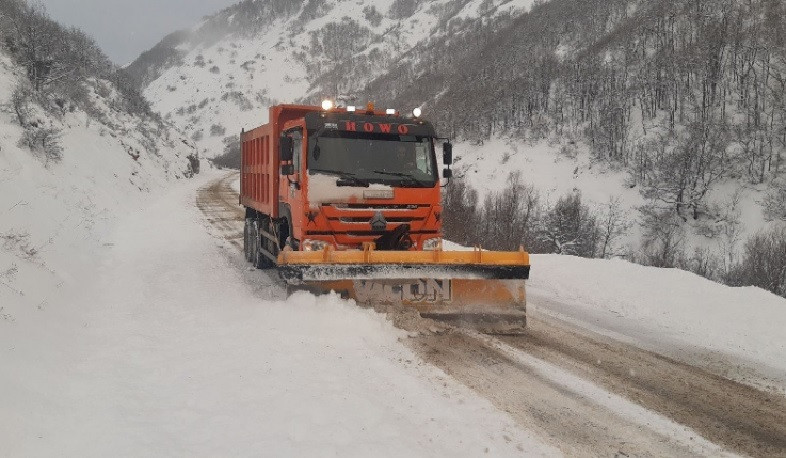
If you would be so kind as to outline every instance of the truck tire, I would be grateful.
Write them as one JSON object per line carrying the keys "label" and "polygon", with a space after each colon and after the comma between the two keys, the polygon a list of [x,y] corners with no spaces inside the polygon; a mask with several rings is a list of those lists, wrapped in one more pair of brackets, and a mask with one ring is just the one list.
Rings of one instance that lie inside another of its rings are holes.
{"label": "truck tire", "polygon": [[251,263],[257,268],[261,268],[261,259],[265,257],[260,252],[261,246],[261,237],[258,220],[253,220],[251,227],[251,235],[252,239],[251,248]]}
{"label": "truck tire", "polygon": [[251,222],[250,218],[246,218],[244,226],[244,254],[246,262],[251,262],[251,245],[252,239],[251,241],[250,226]]}
{"label": "truck tire", "polygon": [[[270,222],[268,217],[263,215],[261,219],[257,221],[257,260],[255,266],[260,269],[267,269],[275,266],[275,262],[271,261],[262,251],[266,250],[270,251],[272,249],[271,244],[267,238],[263,236],[262,231],[270,232]],[[272,253],[277,255],[277,250],[273,249]]]}

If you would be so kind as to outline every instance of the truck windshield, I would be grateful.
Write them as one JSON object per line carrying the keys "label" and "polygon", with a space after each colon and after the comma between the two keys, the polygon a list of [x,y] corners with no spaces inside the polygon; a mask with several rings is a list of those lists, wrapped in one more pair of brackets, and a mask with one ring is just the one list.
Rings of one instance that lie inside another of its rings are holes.
{"label": "truck windshield", "polygon": [[310,174],[332,174],[346,177],[351,176],[354,183],[378,183],[401,187],[435,187],[437,180],[435,158],[432,139],[427,137],[371,133],[345,132],[335,131],[310,138],[307,163]]}

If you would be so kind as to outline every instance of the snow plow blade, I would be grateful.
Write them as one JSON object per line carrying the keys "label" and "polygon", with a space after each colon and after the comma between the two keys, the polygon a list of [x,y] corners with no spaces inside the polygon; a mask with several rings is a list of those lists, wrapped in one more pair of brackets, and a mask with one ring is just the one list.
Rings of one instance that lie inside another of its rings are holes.
{"label": "snow plow blade", "polygon": [[377,251],[367,245],[363,251],[337,251],[330,248],[317,252],[283,251],[278,258],[279,274],[293,290],[305,290],[318,295],[334,291],[344,297],[369,306],[391,306],[415,309],[422,317],[443,321],[453,325],[468,327],[491,334],[516,334],[524,331],[526,324],[526,302],[525,281],[529,276],[529,254],[522,249],[516,252],[470,251]]}

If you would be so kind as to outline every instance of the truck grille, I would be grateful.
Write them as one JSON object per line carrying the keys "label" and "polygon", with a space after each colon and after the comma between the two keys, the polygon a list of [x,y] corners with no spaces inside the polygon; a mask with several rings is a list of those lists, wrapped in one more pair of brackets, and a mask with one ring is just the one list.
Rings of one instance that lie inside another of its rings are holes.
{"label": "truck grille", "polygon": [[389,224],[388,230],[392,230],[396,226],[400,224],[409,224],[413,232],[422,231],[432,211],[428,204],[393,204],[342,203],[340,204],[323,204],[321,209],[323,214],[327,219],[332,229],[338,233],[364,233],[371,230],[370,225],[371,220],[377,212],[381,212]]}

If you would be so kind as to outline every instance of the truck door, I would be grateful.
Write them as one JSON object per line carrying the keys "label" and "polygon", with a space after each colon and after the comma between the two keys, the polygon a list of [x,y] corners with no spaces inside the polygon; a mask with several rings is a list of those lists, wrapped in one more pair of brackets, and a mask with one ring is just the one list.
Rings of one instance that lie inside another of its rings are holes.
{"label": "truck door", "polygon": [[282,200],[288,204],[286,209],[282,209],[282,213],[288,213],[286,216],[289,220],[291,232],[287,235],[298,241],[301,239],[301,230],[302,224],[304,203],[303,188],[303,174],[304,154],[303,127],[297,127],[286,131],[285,135],[293,139],[293,160],[294,172],[290,179],[286,181],[287,185],[286,196],[282,196]]}

